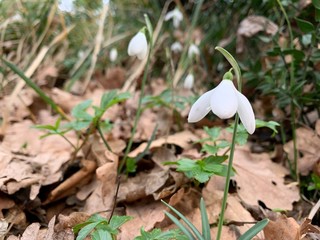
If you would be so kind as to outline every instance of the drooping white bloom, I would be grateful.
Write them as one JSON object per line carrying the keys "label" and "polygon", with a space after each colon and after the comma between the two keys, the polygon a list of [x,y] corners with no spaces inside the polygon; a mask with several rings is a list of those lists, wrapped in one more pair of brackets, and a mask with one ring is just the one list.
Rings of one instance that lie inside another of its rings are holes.
{"label": "drooping white bloom", "polygon": [[191,44],[189,47],[188,52],[188,57],[191,59],[194,55],[198,55],[200,54],[200,50],[199,49],[195,44]]}
{"label": "drooping white bloom", "polygon": [[118,53],[116,48],[112,48],[110,51],[109,56],[111,62],[113,62],[117,59]]}
{"label": "drooping white bloom", "polygon": [[189,73],[186,77],[184,83],[184,88],[188,89],[192,89],[192,88],[194,84],[194,78],[193,74]]}
{"label": "drooping white bloom", "polygon": [[173,26],[176,28],[178,28],[180,24],[180,23],[183,19],[183,15],[179,9],[177,8],[176,8],[173,10],[168,12],[165,16],[164,20],[167,21],[171,19],[173,19]]}
{"label": "drooping white bloom", "polygon": [[74,3],[73,5],[74,0],[60,0],[58,6],[58,7],[60,10],[61,11],[68,12],[70,13],[74,11]]}
{"label": "drooping white bloom", "polygon": [[255,130],[255,118],[253,110],[251,105],[247,98],[241,93],[236,89],[232,81],[227,79],[223,79],[217,87],[203,94],[193,105],[189,113],[188,122],[195,122],[199,121],[203,118],[208,114],[210,110],[220,118],[225,119],[229,118],[235,115],[236,111],[238,113],[241,121],[248,133],[252,134]]}
{"label": "drooping white bloom", "polygon": [[148,48],[147,40],[145,34],[141,32],[138,32],[130,41],[128,47],[128,55],[131,56],[137,56],[138,59],[142,60],[147,56]]}
{"label": "drooping white bloom", "polygon": [[174,42],[171,46],[171,51],[175,53],[181,52],[183,47],[182,46],[180,42]]}

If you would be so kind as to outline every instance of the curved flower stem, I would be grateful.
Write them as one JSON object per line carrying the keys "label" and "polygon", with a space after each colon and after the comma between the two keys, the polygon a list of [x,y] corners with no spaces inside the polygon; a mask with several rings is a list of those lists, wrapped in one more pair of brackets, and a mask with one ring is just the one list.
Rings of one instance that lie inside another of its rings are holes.
{"label": "curved flower stem", "polygon": [[216,240],[220,240],[221,236],[223,223],[224,221],[224,217],[227,201],[227,200],[229,189],[231,174],[233,164],[233,160],[235,147],[235,141],[237,132],[237,128],[239,120],[239,118],[238,114],[236,114],[235,119],[232,141],[230,149],[230,154],[227,171],[226,181],[223,198],[222,206],[219,219],[218,225],[218,229],[217,236]]}

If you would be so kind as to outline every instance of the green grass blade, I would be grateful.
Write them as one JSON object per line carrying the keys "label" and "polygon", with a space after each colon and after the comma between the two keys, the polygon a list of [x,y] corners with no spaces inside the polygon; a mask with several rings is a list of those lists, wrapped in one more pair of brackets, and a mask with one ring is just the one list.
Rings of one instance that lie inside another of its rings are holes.
{"label": "green grass blade", "polygon": [[242,235],[239,239],[240,240],[250,240],[255,236],[268,224],[269,220],[270,219],[264,219],[262,220],[257,223]]}
{"label": "green grass blade", "polygon": [[203,198],[201,198],[200,203],[201,220],[202,224],[202,234],[205,240],[211,240],[210,227],[210,226],[206,209],[205,203]]}
{"label": "green grass blade", "polygon": [[166,216],[168,216],[175,225],[187,236],[189,240],[195,240],[195,239],[190,230],[185,227],[178,219],[171,214],[165,211]]}
{"label": "green grass blade", "polygon": [[60,114],[63,118],[68,119],[67,117],[60,107],[48,96],[43,92],[39,86],[34,83],[31,79],[26,76],[25,75],[16,65],[2,58],[3,62],[15,73],[25,81],[27,85],[33,89],[45,102],[51,106],[53,110]]}
{"label": "green grass blade", "polygon": [[162,203],[163,203],[168,207],[181,218],[194,233],[196,236],[198,240],[204,240],[203,236],[201,234],[197,229],[186,217],[173,207],[166,203],[167,202],[162,201]]}

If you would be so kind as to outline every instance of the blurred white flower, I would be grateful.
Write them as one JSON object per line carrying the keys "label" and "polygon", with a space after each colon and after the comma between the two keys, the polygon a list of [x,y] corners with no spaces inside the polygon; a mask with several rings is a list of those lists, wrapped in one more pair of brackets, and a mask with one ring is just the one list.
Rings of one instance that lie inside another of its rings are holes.
{"label": "blurred white flower", "polygon": [[194,55],[198,55],[200,54],[200,50],[199,49],[195,44],[191,44],[189,47],[188,52],[188,57],[191,59]]}
{"label": "blurred white flower", "polygon": [[174,42],[171,46],[171,51],[175,53],[181,52],[183,47],[182,46],[180,42]]}
{"label": "blurred white flower", "polygon": [[164,20],[167,21],[171,19],[173,19],[173,26],[176,28],[178,28],[180,24],[180,23],[183,19],[183,15],[177,7],[173,10],[168,12],[165,16]]}
{"label": "blurred white flower", "polygon": [[195,122],[199,121],[203,118],[208,114],[210,110],[220,118],[225,119],[229,118],[235,115],[236,111],[238,113],[241,121],[248,133],[252,134],[255,130],[255,118],[253,110],[251,105],[247,98],[241,93],[236,89],[232,81],[227,79],[223,79],[217,87],[203,94],[193,105],[190,110],[188,118],[188,122]]}
{"label": "blurred white flower", "polygon": [[142,60],[147,56],[148,48],[147,40],[145,34],[141,32],[138,32],[130,41],[128,47],[128,55],[131,56],[137,56],[138,59]]}
{"label": "blurred white flower", "polygon": [[194,78],[193,74],[189,73],[186,77],[184,83],[184,88],[188,89],[192,89],[194,84]]}
{"label": "blurred white flower", "polygon": [[108,5],[110,2],[110,0],[102,0],[102,1],[104,5]]}
{"label": "blurred white flower", "polygon": [[70,13],[74,11],[74,3],[73,5],[74,0],[60,0],[58,6],[59,10],[61,11],[68,12]]}
{"label": "blurred white flower", "polygon": [[110,51],[109,56],[111,62],[113,62],[117,59],[118,53],[116,48],[112,48]]}

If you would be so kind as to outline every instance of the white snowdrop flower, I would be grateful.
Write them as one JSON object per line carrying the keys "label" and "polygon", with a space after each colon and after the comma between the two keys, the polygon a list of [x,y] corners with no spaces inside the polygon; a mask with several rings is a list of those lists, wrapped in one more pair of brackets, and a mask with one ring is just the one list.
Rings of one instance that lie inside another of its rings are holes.
{"label": "white snowdrop flower", "polygon": [[165,16],[164,20],[167,21],[171,19],[173,19],[173,26],[176,28],[178,28],[180,24],[180,23],[183,19],[183,15],[179,9],[177,8],[176,8],[173,10],[168,12]]}
{"label": "white snowdrop flower", "polygon": [[251,105],[247,98],[241,93],[236,89],[232,81],[228,79],[224,79],[217,87],[203,94],[193,105],[190,110],[188,118],[188,122],[195,122],[199,121],[203,118],[208,114],[210,110],[220,118],[223,119],[231,118],[237,112],[239,116],[242,123],[248,132],[248,133],[252,134],[255,130],[255,118],[253,110]]}
{"label": "white snowdrop flower", "polygon": [[171,46],[171,51],[175,53],[181,52],[183,47],[182,46],[180,42],[174,42]]}
{"label": "white snowdrop flower", "polygon": [[184,88],[188,89],[192,89],[194,84],[194,78],[193,74],[189,73],[186,77],[184,83]]}
{"label": "white snowdrop flower", "polygon": [[113,62],[117,59],[118,53],[116,48],[112,48],[110,51],[109,56],[111,62]]}
{"label": "white snowdrop flower", "polygon": [[145,34],[141,32],[138,32],[130,41],[128,47],[128,55],[131,56],[137,56],[138,59],[142,60],[147,56],[148,48],[147,40]]}
{"label": "white snowdrop flower", "polygon": [[191,44],[189,47],[188,52],[188,57],[191,58],[195,55],[199,55],[200,54],[200,50],[199,49],[195,44]]}
{"label": "white snowdrop flower", "polygon": [[70,13],[74,11],[74,3],[73,5],[74,0],[60,0],[58,6],[58,7],[60,10],[61,11],[68,12]]}

